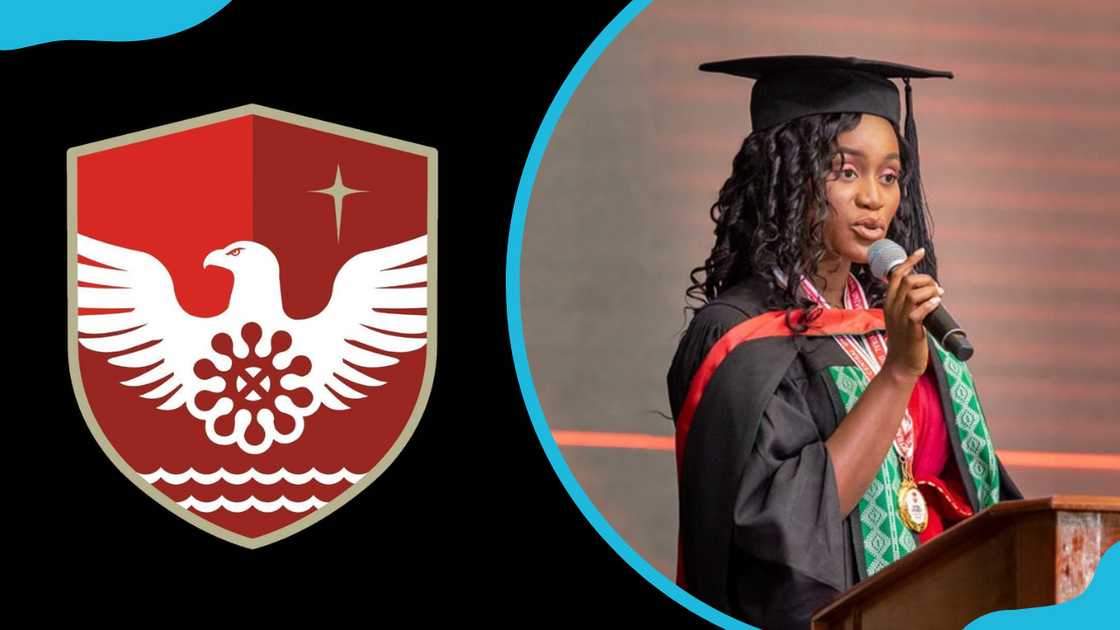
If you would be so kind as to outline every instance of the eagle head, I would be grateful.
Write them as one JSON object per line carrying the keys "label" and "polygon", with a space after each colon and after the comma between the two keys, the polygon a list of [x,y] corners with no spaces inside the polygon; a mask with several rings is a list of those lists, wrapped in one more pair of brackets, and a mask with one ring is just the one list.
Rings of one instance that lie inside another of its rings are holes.
{"label": "eagle head", "polygon": [[274,254],[265,246],[252,241],[236,241],[223,248],[210,252],[203,261],[203,268],[208,268],[212,266],[226,269],[237,275],[242,272],[270,271],[278,268],[278,263]]}

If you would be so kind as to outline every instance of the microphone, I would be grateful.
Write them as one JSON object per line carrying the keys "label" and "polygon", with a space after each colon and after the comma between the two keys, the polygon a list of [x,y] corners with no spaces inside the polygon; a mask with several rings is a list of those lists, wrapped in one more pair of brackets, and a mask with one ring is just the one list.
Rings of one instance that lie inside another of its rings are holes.
{"label": "microphone", "polygon": [[[941,304],[923,319],[924,328],[937,339],[941,346],[963,361],[967,361],[974,354],[974,349],[966,334]],[[894,268],[905,261],[908,257],[907,252],[899,245],[890,239],[881,239],[871,245],[869,251],[869,265],[873,275],[887,282]]]}

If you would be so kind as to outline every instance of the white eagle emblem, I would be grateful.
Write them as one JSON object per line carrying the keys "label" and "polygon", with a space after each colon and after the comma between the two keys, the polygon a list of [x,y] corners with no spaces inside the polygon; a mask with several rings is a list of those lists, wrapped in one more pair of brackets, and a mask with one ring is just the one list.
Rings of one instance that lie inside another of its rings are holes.
{"label": "white eagle emblem", "polygon": [[92,263],[78,262],[78,308],[106,311],[78,315],[79,344],[90,350],[110,354],[109,364],[143,371],[120,384],[137,389],[142,398],[162,401],[156,408],[167,411],[184,407],[205,425],[205,436],[216,445],[236,445],[247,454],[262,454],[275,444],[293,443],[303,434],[307,419],[323,406],[333,410],[349,409],[344,399],[365,398],[362,389],[386,385],[366,372],[399,362],[393,355],[424,348],[427,332],[427,316],[391,311],[427,308],[427,263],[416,261],[427,256],[427,236],[354,255],[338,270],[329,302],[318,315],[302,319],[288,318],[283,307],[278,259],[268,247],[254,241],[238,241],[206,255],[201,265],[228,269],[235,277],[227,309],[215,317],[197,317],[186,312],[177,301],[173,280],[164,264],[146,252],[122,247],[77,234],[77,254]]}

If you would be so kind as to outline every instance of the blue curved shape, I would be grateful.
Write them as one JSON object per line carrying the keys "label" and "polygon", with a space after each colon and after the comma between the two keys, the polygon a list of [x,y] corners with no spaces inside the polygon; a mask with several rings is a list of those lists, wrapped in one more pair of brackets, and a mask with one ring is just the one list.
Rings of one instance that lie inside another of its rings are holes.
{"label": "blue curved shape", "polygon": [[1048,630],[1054,628],[1074,628],[1107,627],[1106,621],[1114,624],[1117,616],[1116,601],[1120,593],[1120,544],[1114,544],[1102,557],[1092,580],[1084,592],[1074,599],[1056,605],[1016,610],[999,611],[983,616],[966,626],[966,630]]}
{"label": "blue curved shape", "polygon": [[514,206],[507,251],[506,284],[507,316],[514,362],[522,393],[537,435],[552,466],[571,497],[588,521],[615,551],[642,576],[667,595],[701,617],[722,627],[748,629],[753,628],[707,605],[682,589],[656,569],[625,542],[592,503],[574,477],[550,431],[534,385],[526,353],[521,313],[520,268],[525,222],[532,190],[545,149],[570,98],[590,68],[619,33],[643,10],[649,5],[651,0],[634,0],[606,26],[580,58],[560,88],[549,108],[535,137],[520,179]]}
{"label": "blue curved shape", "polygon": [[11,50],[58,40],[133,41],[163,37],[191,28],[211,17],[227,5],[230,0],[178,0],[174,1],[132,0],[6,0],[0,3],[0,50]]}

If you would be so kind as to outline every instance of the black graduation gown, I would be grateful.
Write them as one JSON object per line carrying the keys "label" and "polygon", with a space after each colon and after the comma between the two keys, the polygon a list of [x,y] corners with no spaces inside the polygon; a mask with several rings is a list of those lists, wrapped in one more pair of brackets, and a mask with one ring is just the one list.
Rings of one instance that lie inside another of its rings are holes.
{"label": "black graduation gown", "polygon": [[[698,311],[681,341],[667,377],[672,413],[678,425],[678,468],[680,499],[679,583],[691,593],[720,610],[763,628],[808,628],[812,613],[867,576],[858,506],[846,517],[841,515],[834,471],[824,442],[847,414],[827,367],[853,363],[831,337],[765,333],[733,346],[707,379],[698,402],[686,400],[693,377],[706,358],[727,351],[729,330],[772,309],[765,308],[766,283],[758,278],[732,288]],[[1000,500],[1023,498],[1000,462]],[[933,360],[946,419],[953,417],[941,362]],[[966,469],[957,430],[948,431],[958,471]],[[980,504],[972,482],[966,478],[962,480],[974,512]],[[682,413],[686,408],[691,413],[682,429]]]}

